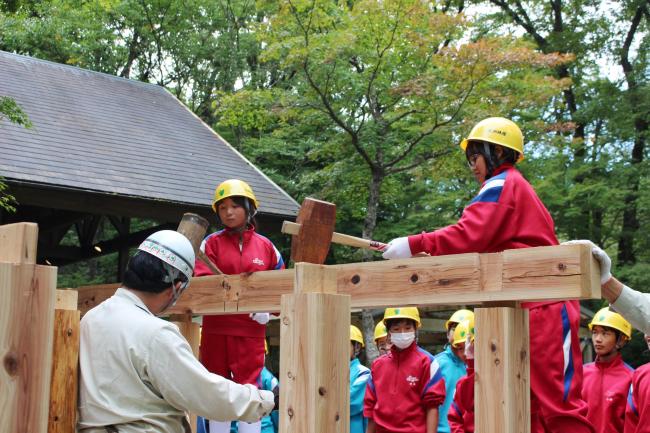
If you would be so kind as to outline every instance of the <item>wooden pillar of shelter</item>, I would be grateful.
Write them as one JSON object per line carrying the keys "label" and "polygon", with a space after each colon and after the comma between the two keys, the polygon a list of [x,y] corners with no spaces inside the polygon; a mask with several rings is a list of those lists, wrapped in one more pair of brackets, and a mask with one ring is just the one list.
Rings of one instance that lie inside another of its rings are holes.
{"label": "wooden pillar of shelter", "polygon": [[349,433],[349,352],[350,296],[337,294],[336,270],[320,265],[304,263],[298,263],[295,270],[294,293],[281,297],[281,326],[280,379],[281,384],[280,409],[280,432],[285,433]]}
{"label": "wooden pillar of shelter", "polygon": [[36,250],[38,234],[37,225],[31,222],[0,226],[0,359],[2,363],[0,367],[0,433],[45,433],[47,428],[52,354],[53,328],[57,269],[55,267],[36,265]]}
{"label": "wooden pillar of shelter", "polygon": [[517,308],[502,308],[476,308],[475,313],[475,413],[476,417],[475,424],[477,433],[499,432],[504,433],[530,433],[530,371],[528,310]]}
{"label": "wooden pillar of shelter", "polygon": [[78,300],[78,292],[74,290],[56,290],[56,305],[54,322],[52,376],[50,388],[50,396],[48,426],[48,433],[67,433],[74,432],[77,420],[78,376],[79,349],[80,339],[80,312],[77,308]]}

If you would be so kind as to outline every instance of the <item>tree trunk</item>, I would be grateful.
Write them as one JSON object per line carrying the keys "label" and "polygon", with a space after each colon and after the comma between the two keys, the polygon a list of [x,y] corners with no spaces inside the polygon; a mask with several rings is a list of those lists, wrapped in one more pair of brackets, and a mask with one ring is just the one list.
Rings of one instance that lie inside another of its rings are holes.
{"label": "tree trunk", "polygon": [[[381,185],[385,175],[383,170],[379,168],[373,167],[371,169],[372,175],[369,187],[369,195],[367,205],[367,213],[364,220],[364,224],[362,233],[362,237],[368,239],[372,239],[376,227]],[[373,314],[373,310],[369,309],[362,309],[362,330],[364,337],[366,358],[370,364],[380,355],[374,341],[374,330],[375,326]],[[374,253],[369,250],[364,250],[362,261],[371,261]]]}

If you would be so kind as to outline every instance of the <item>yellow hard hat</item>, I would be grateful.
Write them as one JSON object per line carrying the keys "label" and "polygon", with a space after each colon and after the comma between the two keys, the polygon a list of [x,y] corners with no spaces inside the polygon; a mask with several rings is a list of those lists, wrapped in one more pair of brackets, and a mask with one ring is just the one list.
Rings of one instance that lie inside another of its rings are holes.
{"label": "yellow hard hat", "polygon": [[236,179],[229,179],[219,184],[215,190],[212,206],[215,213],[217,212],[216,203],[226,198],[236,196],[242,196],[250,199],[253,203],[256,209],[259,208],[259,204],[255,196],[251,187],[244,181]]}
{"label": "yellow hard hat", "polygon": [[355,341],[360,343],[363,348],[364,345],[363,336],[359,328],[353,325],[350,325],[350,339],[351,341]]}
{"label": "yellow hard hat", "polygon": [[474,321],[474,313],[470,310],[465,309],[461,309],[454,312],[450,318],[446,321],[445,326],[447,331],[449,330],[451,323],[459,323],[464,320],[469,320]]}
{"label": "yellow hard hat", "polygon": [[459,322],[454,331],[453,340],[452,346],[457,347],[460,343],[465,343],[469,334],[471,341],[474,341],[474,322],[473,317],[472,319]]}
{"label": "yellow hard hat", "polygon": [[410,319],[416,321],[417,327],[421,327],[419,312],[417,307],[391,307],[385,309],[383,320],[384,325],[386,325],[386,321],[392,319]]}
{"label": "yellow hard hat", "polygon": [[631,338],[632,329],[631,324],[627,321],[619,314],[609,309],[609,307],[605,307],[597,312],[588,326],[591,331],[593,326],[601,326],[613,328],[621,332],[629,339]]}
{"label": "yellow hard hat", "polygon": [[474,126],[467,138],[463,139],[460,144],[461,149],[465,152],[470,140],[477,140],[484,141],[512,149],[519,153],[518,163],[524,159],[523,144],[523,135],[521,130],[515,123],[508,119],[501,117],[491,117],[481,121]]}
{"label": "yellow hard hat", "polygon": [[377,323],[377,324],[374,331],[374,339],[375,341],[379,339],[387,336],[387,330],[385,325],[383,321],[381,321]]}

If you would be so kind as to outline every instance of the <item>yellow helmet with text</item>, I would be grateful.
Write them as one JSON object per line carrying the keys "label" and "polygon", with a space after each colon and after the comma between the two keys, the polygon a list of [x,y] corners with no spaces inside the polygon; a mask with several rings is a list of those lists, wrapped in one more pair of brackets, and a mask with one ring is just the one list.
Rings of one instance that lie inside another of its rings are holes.
{"label": "yellow helmet with text", "polygon": [[419,312],[417,307],[389,307],[391,308],[386,308],[383,319],[384,326],[387,320],[396,319],[409,319],[415,321],[418,328],[421,326]]}
{"label": "yellow helmet with text", "polygon": [[588,326],[589,330],[592,330],[593,326],[602,326],[615,329],[621,332],[628,340],[631,339],[632,325],[619,314],[609,309],[609,307],[605,307],[597,312]]}
{"label": "yellow helmet with text", "polygon": [[216,204],[220,201],[228,197],[239,196],[245,197],[251,200],[256,209],[259,208],[259,204],[255,196],[251,187],[244,181],[236,179],[231,179],[224,181],[217,186],[214,193],[212,207],[215,213],[217,212]]}
{"label": "yellow helmet with text", "polygon": [[468,137],[462,140],[460,144],[461,149],[465,151],[470,141],[482,141],[498,145],[512,149],[519,153],[518,162],[524,160],[523,141],[523,134],[520,128],[515,123],[508,119],[501,117],[491,117],[481,121],[473,127]]}
{"label": "yellow helmet with text", "polygon": [[363,336],[359,328],[353,325],[350,325],[350,340],[353,341],[360,343],[363,348],[364,345]]}
{"label": "yellow helmet with text", "polygon": [[450,318],[446,321],[445,326],[448,332],[452,323],[460,323],[461,321],[468,320],[474,321],[474,313],[470,310],[465,309],[461,309],[454,312]]}

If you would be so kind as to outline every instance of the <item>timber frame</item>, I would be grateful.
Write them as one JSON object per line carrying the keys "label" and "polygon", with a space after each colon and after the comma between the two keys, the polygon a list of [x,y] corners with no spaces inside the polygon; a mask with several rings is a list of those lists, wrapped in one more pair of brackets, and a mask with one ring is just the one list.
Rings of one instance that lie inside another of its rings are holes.
{"label": "timber frame", "polygon": [[[520,301],[600,298],[599,268],[587,245],[568,245],[505,251],[494,254],[468,254],[328,266],[298,262],[294,269],[227,276],[196,277],[172,312],[190,342],[197,344],[197,327],[190,324],[192,315],[281,310],[280,429],[282,433],[348,433],[349,389],[349,338],[350,308],[407,305],[423,306],[465,304],[477,305],[476,314],[476,432],[526,433],[530,431],[529,367],[527,310],[516,308]],[[34,224],[14,224],[0,227],[0,354],[4,367],[0,369],[0,419],[5,420],[0,427],[0,432],[73,432],[76,412],[76,384],[69,379],[76,376],[76,354],[69,349],[78,349],[78,315],[112,295],[117,285],[84,287],[74,291],[55,291],[56,267],[35,265],[38,227]],[[66,320],[55,318],[55,308],[74,312]]]}

